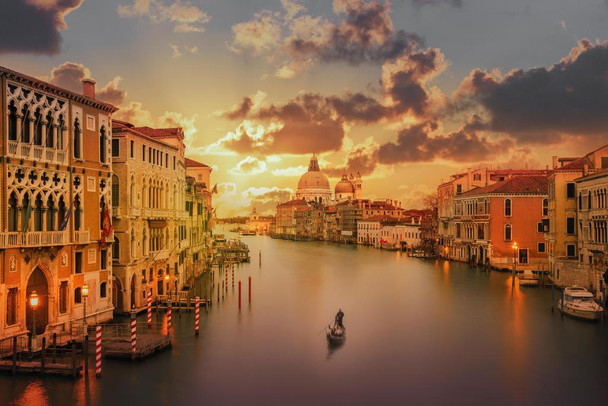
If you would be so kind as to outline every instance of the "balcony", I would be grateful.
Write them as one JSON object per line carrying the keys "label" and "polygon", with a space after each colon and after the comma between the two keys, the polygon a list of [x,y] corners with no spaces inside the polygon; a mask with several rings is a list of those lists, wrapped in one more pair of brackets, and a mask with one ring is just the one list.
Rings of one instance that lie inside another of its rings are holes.
{"label": "balcony", "polygon": [[163,260],[168,258],[169,256],[169,251],[166,249],[162,249],[164,250],[154,251],[150,251],[150,257],[154,260]]}
{"label": "balcony", "polygon": [[36,247],[62,245],[68,243],[68,234],[64,231],[40,231],[38,232],[28,232],[24,233],[20,232],[10,232],[0,233],[0,248],[25,247]]}
{"label": "balcony", "polygon": [[140,208],[135,207],[131,207],[130,210],[130,215],[133,217],[139,217],[141,213],[141,212]]}
{"label": "balcony", "polygon": [[66,150],[59,150],[55,148],[48,148],[43,146],[26,143],[22,143],[18,141],[10,140],[12,141],[8,141],[8,156],[20,159],[25,159],[58,164],[66,164]]}
{"label": "balcony", "polygon": [[76,230],[74,231],[74,235],[73,242],[76,244],[86,244],[90,243],[90,230],[88,229],[86,230]]}
{"label": "balcony", "polygon": [[120,206],[112,206],[112,217],[115,218],[121,218],[122,216],[122,211]]}

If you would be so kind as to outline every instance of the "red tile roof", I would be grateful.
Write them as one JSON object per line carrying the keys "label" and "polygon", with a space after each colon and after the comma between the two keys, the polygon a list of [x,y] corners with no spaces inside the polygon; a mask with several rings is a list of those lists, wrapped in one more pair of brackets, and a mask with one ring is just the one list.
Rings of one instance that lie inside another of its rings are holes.
{"label": "red tile roof", "polygon": [[309,204],[303,199],[295,199],[282,203],[278,204],[277,207],[282,206],[306,206]]}
{"label": "red tile roof", "polygon": [[182,127],[166,128],[153,128],[146,126],[141,127],[134,127],[134,131],[135,130],[147,136],[155,138],[159,138],[176,137],[181,140],[184,137]]}
{"label": "red tile roof", "polygon": [[204,164],[188,158],[185,158],[185,163],[186,167],[209,167],[209,165]]}
{"label": "red tile roof", "polygon": [[548,190],[548,180],[546,176],[516,176],[488,186],[473,189],[459,195],[455,198],[460,198],[464,196],[471,196],[489,194],[547,194]]}

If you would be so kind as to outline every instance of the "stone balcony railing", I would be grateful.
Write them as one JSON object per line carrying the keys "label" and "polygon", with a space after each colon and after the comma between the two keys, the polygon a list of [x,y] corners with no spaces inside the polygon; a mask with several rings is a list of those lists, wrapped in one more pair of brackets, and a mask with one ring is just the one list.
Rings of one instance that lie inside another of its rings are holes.
{"label": "stone balcony railing", "polygon": [[90,230],[88,229],[86,230],[76,230],[74,231],[74,235],[73,242],[76,244],[88,244],[90,241]]}
{"label": "stone balcony railing", "polygon": [[23,247],[31,247],[50,246],[67,244],[69,239],[67,231],[36,231],[34,232],[10,232],[0,233],[0,248]]}
{"label": "stone balcony railing", "polygon": [[121,218],[123,214],[120,206],[112,206],[112,211],[111,209],[112,217],[115,218]]}
{"label": "stone balcony railing", "polygon": [[131,207],[130,210],[130,215],[134,217],[139,217],[141,215],[141,211],[140,208],[136,207]]}
{"label": "stone balcony railing", "polygon": [[154,259],[155,260],[160,260],[167,259],[169,256],[169,251],[165,249],[157,251],[150,251],[150,257]]}
{"label": "stone balcony railing", "polygon": [[38,145],[34,145],[12,140],[14,141],[8,141],[8,156],[20,159],[26,159],[63,165],[67,164],[67,157],[66,150],[59,150],[55,148],[49,148]]}

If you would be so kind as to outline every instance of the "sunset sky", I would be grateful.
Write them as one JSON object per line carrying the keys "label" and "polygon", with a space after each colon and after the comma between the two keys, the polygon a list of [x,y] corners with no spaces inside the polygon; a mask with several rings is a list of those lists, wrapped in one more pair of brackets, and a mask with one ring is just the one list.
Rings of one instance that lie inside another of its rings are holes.
{"label": "sunset sky", "polygon": [[334,186],[343,170],[362,173],[365,198],[391,198],[403,201],[406,207],[421,207],[421,197],[434,191],[438,183],[460,170],[481,165],[508,167],[546,167],[552,155],[569,156],[584,154],[608,142],[608,0],[527,0],[259,0],[5,0],[0,18],[0,65],[81,92],[80,79],[86,76],[96,79],[98,97],[121,108],[113,117],[148,126],[184,126],[189,157],[213,166],[212,184],[218,183],[219,194],[213,198],[220,217],[247,213],[254,204],[261,212],[273,212],[277,202],[288,200],[314,151]]}

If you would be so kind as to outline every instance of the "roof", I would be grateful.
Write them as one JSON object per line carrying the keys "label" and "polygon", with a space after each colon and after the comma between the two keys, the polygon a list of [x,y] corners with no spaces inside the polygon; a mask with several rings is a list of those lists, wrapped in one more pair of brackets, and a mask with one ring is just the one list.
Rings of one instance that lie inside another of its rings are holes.
{"label": "roof", "polygon": [[283,203],[279,203],[277,206],[277,207],[282,206],[299,206],[308,205],[308,203],[303,199],[294,199]]}
{"label": "roof", "polygon": [[112,120],[112,124],[113,134],[121,131],[128,132],[147,139],[153,142],[155,142],[175,150],[179,149],[178,147],[155,137],[152,137],[140,131],[141,127],[135,127],[130,123],[124,121],[118,120]]}
{"label": "roof", "polygon": [[175,137],[183,141],[184,136],[183,131],[181,127],[163,128],[153,128],[146,126],[140,127],[134,127],[135,130],[141,133],[150,137],[157,138],[162,138]]}
{"label": "roof", "polygon": [[186,167],[193,167],[210,168],[210,166],[188,158],[185,158],[185,163]]}
{"label": "roof", "polygon": [[112,113],[118,110],[118,108],[111,104],[92,98],[83,95],[51,84],[41,80],[12,70],[2,66],[0,66],[0,76],[5,76],[10,79],[32,87],[38,90],[52,93],[56,95],[75,100],[75,101],[98,108],[107,112]]}
{"label": "roof", "polygon": [[516,176],[500,182],[484,187],[475,188],[459,195],[455,198],[459,198],[478,195],[493,194],[528,194],[532,195],[543,194],[547,194],[548,190],[548,180],[546,176]]}
{"label": "roof", "polygon": [[597,171],[589,173],[586,175],[575,179],[576,182],[580,182],[597,178],[605,177],[608,176],[608,169],[602,169]]}

